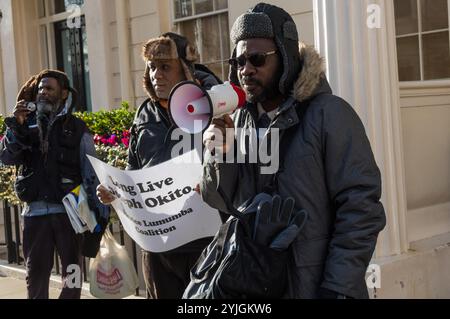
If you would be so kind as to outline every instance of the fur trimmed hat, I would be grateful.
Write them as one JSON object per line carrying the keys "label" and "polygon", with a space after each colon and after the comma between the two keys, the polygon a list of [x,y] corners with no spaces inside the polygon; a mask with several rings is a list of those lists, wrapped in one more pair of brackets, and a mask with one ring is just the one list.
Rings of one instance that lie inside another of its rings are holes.
{"label": "fur trimmed hat", "polygon": [[[292,91],[293,85],[301,70],[301,61],[299,51],[299,38],[296,25],[291,16],[284,10],[276,6],[264,3],[259,3],[244,14],[238,17],[231,29],[231,38],[236,46],[239,41],[254,38],[262,38],[273,39],[279,51],[283,65],[283,71],[279,85],[279,91],[283,94],[287,95]],[[229,77],[232,82],[238,84],[237,68],[231,67]],[[233,53],[233,57],[236,57],[236,47]]]}
{"label": "fur trimmed hat", "polygon": [[183,68],[187,80],[194,81],[194,65],[199,56],[195,46],[191,45],[186,37],[171,32],[162,34],[159,38],[150,39],[143,47],[142,57],[146,64],[143,82],[144,87],[152,101],[157,101],[158,99],[152,85],[149,72],[150,68],[148,62],[154,60],[162,60],[179,59]]}

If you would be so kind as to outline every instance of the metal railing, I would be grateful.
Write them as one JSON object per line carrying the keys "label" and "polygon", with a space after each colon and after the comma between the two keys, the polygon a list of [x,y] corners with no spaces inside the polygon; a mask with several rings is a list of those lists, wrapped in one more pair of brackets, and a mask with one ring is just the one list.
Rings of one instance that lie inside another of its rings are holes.
{"label": "metal railing", "polygon": [[[7,259],[9,264],[15,264],[19,265],[23,262],[23,257],[21,257],[21,233],[20,229],[19,208],[18,206],[13,206],[9,205],[6,201],[3,201],[4,234]],[[12,222],[14,217],[14,223]]]}
{"label": "metal railing", "polygon": [[[21,215],[20,217],[21,206],[11,205],[7,201],[2,201],[4,230],[4,243],[0,242],[6,249],[6,259],[9,264],[23,265],[24,261],[22,246]],[[125,240],[127,236],[131,244],[131,256],[132,261],[137,272],[139,275],[138,260],[138,256],[136,243],[124,232],[122,224],[119,221],[109,224],[109,229],[113,235],[119,235],[119,243],[123,246],[125,246]],[[88,270],[90,262],[90,258],[84,257],[82,259],[82,264],[83,278],[84,282],[89,282]],[[55,251],[53,272],[57,275],[61,275],[60,261],[56,251]],[[135,295],[140,296],[139,286],[136,290]],[[114,232],[114,228],[118,229],[118,231]],[[1,254],[0,259],[2,259]]]}

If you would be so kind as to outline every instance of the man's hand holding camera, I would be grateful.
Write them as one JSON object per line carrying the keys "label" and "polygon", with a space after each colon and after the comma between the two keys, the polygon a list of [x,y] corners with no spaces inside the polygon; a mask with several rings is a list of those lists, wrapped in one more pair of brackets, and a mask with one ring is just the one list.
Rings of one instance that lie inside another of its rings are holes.
{"label": "man's hand holding camera", "polygon": [[28,103],[24,100],[18,101],[13,111],[13,114],[16,120],[19,125],[23,125],[26,120],[28,115],[32,112],[28,107]]}

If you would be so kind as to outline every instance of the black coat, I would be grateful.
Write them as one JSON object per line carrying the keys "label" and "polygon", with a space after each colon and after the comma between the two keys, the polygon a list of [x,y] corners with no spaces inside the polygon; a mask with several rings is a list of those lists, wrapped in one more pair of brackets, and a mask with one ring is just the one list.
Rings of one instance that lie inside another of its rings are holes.
{"label": "black coat", "polygon": [[[275,192],[285,198],[289,196],[295,199],[297,210],[305,209],[309,216],[304,228],[293,244],[288,274],[289,285],[285,296],[289,298],[316,298],[320,287],[354,298],[368,298],[365,275],[375,247],[378,234],[385,226],[385,213],[380,201],[381,191],[381,178],[363,125],[355,111],[343,100],[333,95],[323,73],[321,60],[314,49],[301,47],[301,54],[304,60],[304,67],[295,86],[294,96],[282,106],[270,127],[279,129],[283,139],[290,135],[285,151],[281,151],[280,166],[275,185]],[[217,191],[218,185],[231,199],[235,207],[264,190],[264,186],[270,184],[271,175],[260,175],[257,164],[218,164],[210,156],[205,162],[201,193],[206,203],[223,211],[227,211],[224,201]],[[255,105],[249,104],[234,114],[235,127],[254,128],[257,111]],[[308,107],[302,119],[296,109]]]}

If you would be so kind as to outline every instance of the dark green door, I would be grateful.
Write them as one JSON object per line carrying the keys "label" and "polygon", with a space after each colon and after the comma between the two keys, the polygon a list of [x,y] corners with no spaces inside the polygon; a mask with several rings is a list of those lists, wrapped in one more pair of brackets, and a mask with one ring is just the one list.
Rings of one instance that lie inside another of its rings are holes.
{"label": "dark green door", "polygon": [[87,38],[84,15],[83,17],[82,15],[80,28],[69,28],[66,21],[63,21],[55,23],[55,39],[57,63],[58,70],[63,71],[68,74],[70,80],[73,86],[79,92],[79,106],[78,111],[92,111],[90,86]]}

